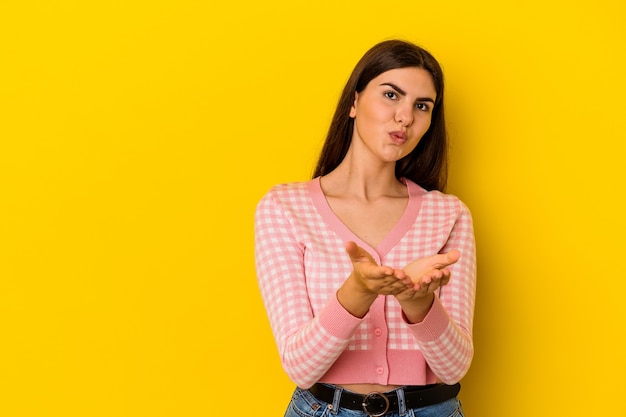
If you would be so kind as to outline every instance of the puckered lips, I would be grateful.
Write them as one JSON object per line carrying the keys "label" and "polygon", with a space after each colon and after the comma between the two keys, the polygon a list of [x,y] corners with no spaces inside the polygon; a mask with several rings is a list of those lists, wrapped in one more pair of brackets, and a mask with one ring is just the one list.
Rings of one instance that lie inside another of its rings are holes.
{"label": "puckered lips", "polygon": [[399,131],[395,131],[389,132],[389,135],[391,139],[395,144],[400,145],[401,145],[407,141],[407,136],[405,132],[400,130]]}

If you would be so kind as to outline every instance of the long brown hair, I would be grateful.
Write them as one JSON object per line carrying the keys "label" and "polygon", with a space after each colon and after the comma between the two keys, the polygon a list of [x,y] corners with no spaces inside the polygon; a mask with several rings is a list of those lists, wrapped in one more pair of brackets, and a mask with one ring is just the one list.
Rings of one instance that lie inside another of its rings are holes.
{"label": "long brown hair", "polygon": [[447,179],[447,137],[444,114],[444,85],[442,69],[434,57],[424,49],[410,42],[399,40],[388,40],[377,44],[365,53],[354,69],[343,90],[332,120],[314,173],[313,178],[330,173],[341,163],[347,153],[353,135],[354,119],[348,116],[356,94],[362,92],[371,80],[386,71],[399,68],[414,67],[423,68],[431,74],[436,92],[436,97],[430,126],[414,150],[396,163],[395,173],[397,178],[407,178],[428,190],[445,190]]}

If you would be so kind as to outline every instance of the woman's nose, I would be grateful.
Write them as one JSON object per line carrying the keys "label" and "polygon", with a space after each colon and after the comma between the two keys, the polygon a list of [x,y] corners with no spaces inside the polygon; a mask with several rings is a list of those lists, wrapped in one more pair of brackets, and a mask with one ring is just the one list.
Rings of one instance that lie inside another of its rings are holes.
{"label": "woman's nose", "polygon": [[414,118],[412,106],[409,109],[408,106],[401,106],[396,114],[396,121],[403,127],[410,127],[413,122],[413,116]]}

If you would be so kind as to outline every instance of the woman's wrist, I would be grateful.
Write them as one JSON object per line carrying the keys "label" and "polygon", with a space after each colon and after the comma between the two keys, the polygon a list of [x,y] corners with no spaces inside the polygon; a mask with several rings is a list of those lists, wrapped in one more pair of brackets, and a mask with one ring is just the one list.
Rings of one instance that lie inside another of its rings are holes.
{"label": "woman's wrist", "polygon": [[368,312],[370,307],[377,297],[378,294],[367,291],[364,287],[358,285],[351,275],[338,290],[336,295],[339,302],[349,313],[358,318],[363,318]]}
{"label": "woman's wrist", "polygon": [[434,300],[434,294],[430,293],[428,296],[418,299],[399,301],[401,307],[406,319],[409,323],[414,324],[422,322],[432,307]]}

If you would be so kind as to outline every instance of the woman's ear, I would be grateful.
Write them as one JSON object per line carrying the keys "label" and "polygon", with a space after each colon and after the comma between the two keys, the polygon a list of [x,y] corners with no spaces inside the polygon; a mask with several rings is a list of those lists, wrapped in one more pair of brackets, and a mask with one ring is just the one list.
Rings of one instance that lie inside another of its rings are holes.
{"label": "woman's ear", "polygon": [[353,104],[350,109],[349,117],[351,118],[355,118],[356,116],[356,107],[358,99],[358,92],[355,92],[355,98]]}

